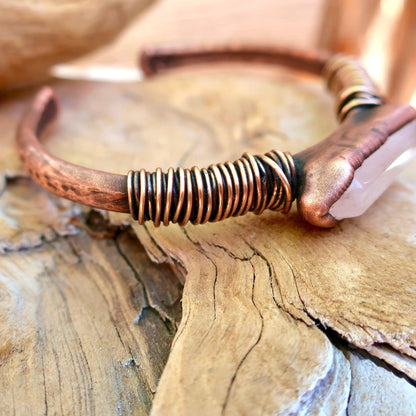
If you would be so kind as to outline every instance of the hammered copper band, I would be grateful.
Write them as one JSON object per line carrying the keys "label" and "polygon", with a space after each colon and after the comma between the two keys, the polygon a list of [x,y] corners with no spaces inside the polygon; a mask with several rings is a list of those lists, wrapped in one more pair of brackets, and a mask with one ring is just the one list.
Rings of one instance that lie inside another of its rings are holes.
{"label": "hammered copper band", "polygon": [[57,121],[58,113],[58,101],[52,89],[45,86],[36,96],[32,104],[24,116],[17,130],[17,142],[19,153],[28,173],[32,179],[51,192],[64,198],[96,208],[121,212],[129,212],[127,193],[127,176],[91,169],[70,163],[49,154],[40,142],[41,136]]}
{"label": "hammered copper band", "polygon": [[[242,215],[250,211],[260,214],[266,209],[289,211],[293,201],[298,195],[297,183],[302,174],[296,167],[297,163],[290,154],[274,150],[262,155],[253,155],[246,153],[237,161],[214,164],[205,169],[169,168],[165,174],[159,167],[155,172],[131,171],[126,175],[119,175],[75,165],[50,155],[40,143],[40,139],[49,126],[56,121],[58,113],[58,101],[53,91],[46,86],[38,94],[19,126],[17,134],[17,142],[20,156],[30,176],[43,187],[62,197],[96,208],[121,212],[129,212],[141,223],[151,220],[157,226],[162,223],[166,225],[171,222],[183,225],[190,221],[195,224],[218,221],[233,216]],[[336,95],[338,111],[342,119],[355,107],[379,105],[382,101],[373,83],[362,67],[355,60],[341,56],[329,58],[327,54],[298,52],[290,49],[235,47],[195,49],[169,48],[148,50],[143,53],[141,60],[143,70],[148,74],[153,74],[162,70],[195,63],[233,61],[279,64],[317,74],[324,72],[330,88]]]}

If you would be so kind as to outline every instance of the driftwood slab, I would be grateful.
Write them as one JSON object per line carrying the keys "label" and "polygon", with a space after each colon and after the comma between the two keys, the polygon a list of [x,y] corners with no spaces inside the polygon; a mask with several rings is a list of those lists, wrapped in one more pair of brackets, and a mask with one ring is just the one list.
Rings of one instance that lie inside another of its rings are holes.
{"label": "driftwood slab", "polygon": [[[286,217],[274,212],[199,226],[155,228],[151,225],[131,225],[152,261],[169,264],[152,270],[139,243],[129,231],[129,217],[110,214],[107,219],[50,197],[24,179],[21,167],[11,158],[4,161],[4,170],[10,171],[3,192],[4,199],[28,201],[14,204],[42,224],[47,216],[55,233],[48,238],[47,227],[34,227],[38,239],[24,239],[29,226],[17,212],[9,212],[21,234],[6,233],[3,244],[9,251],[1,257],[3,301],[0,305],[1,332],[1,389],[5,391],[4,414],[21,413],[38,401],[52,413],[73,409],[80,414],[142,414],[148,412],[176,325],[180,321],[165,370],[158,385],[152,415],[327,414],[410,414],[414,411],[415,381],[416,267],[416,164],[381,199],[368,213],[358,220],[348,220],[331,230],[318,230],[300,221],[295,209]],[[140,84],[106,84],[62,81],[54,85],[62,101],[62,119],[54,135],[46,140],[52,152],[73,162],[122,173],[131,168],[203,164],[235,158],[245,151],[262,152],[275,148],[295,152],[327,135],[335,126],[330,99],[318,83],[282,72],[236,68],[171,73]],[[12,125],[29,93],[5,101],[8,118],[2,121],[5,147],[11,146]],[[45,210],[32,208],[30,202],[45,199]],[[183,283],[182,318],[178,316]],[[84,229],[105,239],[94,239]],[[2,214],[9,204],[1,204]],[[388,364],[371,357],[382,357]],[[390,406],[380,407],[386,399]]]}

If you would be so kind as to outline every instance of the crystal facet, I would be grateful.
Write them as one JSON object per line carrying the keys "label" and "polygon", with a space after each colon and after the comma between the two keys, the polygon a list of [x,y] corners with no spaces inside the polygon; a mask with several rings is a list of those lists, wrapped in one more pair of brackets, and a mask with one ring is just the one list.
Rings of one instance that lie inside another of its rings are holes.
{"label": "crystal facet", "polygon": [[363,214],[381,195],[390,185],[416,154],[416,120],[414,120],[390,136],[384,144],[376,151],[368,157],[356,171],[352,182],[348,188],[338,200],[330,208],[329,213],[337,220],[359,216]]}

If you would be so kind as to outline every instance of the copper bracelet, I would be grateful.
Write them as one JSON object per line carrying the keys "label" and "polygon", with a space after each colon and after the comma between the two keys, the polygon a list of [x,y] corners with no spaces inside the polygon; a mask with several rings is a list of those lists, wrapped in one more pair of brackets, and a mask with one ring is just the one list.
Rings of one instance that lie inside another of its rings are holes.
{"label": "copper bracelet", "polygon": [[57,98],[51,88],[46,87],[41,90],[20,123],[17,134],[17,142],[20,156],[31,178],[48,190],[62,197],[96,208],[120,212],[129,212],[141,224],[150,220],[156,225],[174,223],[184,225],[190,221],[195,224],[217,221],[251,212],[260,214],[267,209],[289,212],[293,201],[297,199],[298,210],[302,217],[312,224],[323,227],[333,226],[339,220],[330,213],[331,208],[351,185],[355,173],[361,165],[393,136],[410,125],[415,126],[416,112],[411,106],[387,104],[366,72],[356,59],[343,55],[328,56],[322,53],[308,53],[280,48],[251,48],[242,46],[234,48],[206,48],[202,49],[174,48],[147,50],[141,55],[142,70],[150,76],[163,70],[194,63],[225,61],[255,62],[277,64],[323,76],[336,100],[337,113],[341,123],[335,132],[319,143],[295,155],[274,150],[262,155],[243,154],[237,161],[214,164],[206,168],[169,168],[166,173],[159,168],[154,172],[141,170],[122,175],[95,170],[75,165],[50,155],[40,143],[41,136],[56,119],[58,114]]}

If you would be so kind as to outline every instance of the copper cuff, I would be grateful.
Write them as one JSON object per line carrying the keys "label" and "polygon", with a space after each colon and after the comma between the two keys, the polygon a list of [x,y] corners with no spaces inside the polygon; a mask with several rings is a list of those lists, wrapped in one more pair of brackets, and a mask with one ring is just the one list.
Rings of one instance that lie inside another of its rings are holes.
{"label": "copper cuff", "polygon": [[[333,151],[335,145],[340,155],[347,150],[365,154],[367,149],[374,150],[383,144],[383,140],[376,140],[365,134],[380,117],[387,117],[390,123],[385,132],[385,139],[400,125],[416,117],[415,112],[408,105],[397,111],[383,104],[383,99],[365,70],[355,59],[342,55],[329,56],[318,52],[307,53],[283,48],[256,48],[240,47],[193,49],[172,48],[148,50],[141,55],[141,66],[148,76],[164,70],[190,64],[207,62],[232,61],[254,62],[283,65],[315,74],[324,74],[330,90],[335,96],[337,112],[342,123],[337,131],[322,143],[292,157],[289,153],[273,150],[262,155],[252,155],[246,152],[238,161],[214,164],[205,169],[170,168],[164,173],[159,167],[155,172],[131,171],[125,176],[77,166],[48,154],[40,143],[41,136],[56,119],[58,114],[58,99],[48,86],[41,90],[20,123],[17,134],[17,142],[20,156],[30,176],[43,187],[60,196],[92,207],[121,212],[130,212],[141,224],[150,220],[156,225],[174,223],[184,225],[189,221],[195,224],[218,221],[233,216],[242,215],[250,211],[259,214],[266,209],[289,211],[294,198],[298,198],[298,205],[301,215],[313,224],[326,227],[334,225],[335,221],[328,213],[330,206],[345,190],[354,173],[335,178],[335,184],[322,178],[310,188],[310,184],[318,177],[324,177],[325,173],[315,171],[321,163],[331,163],[337,156]],[[368,117],[356,117],[356,113],[375,106],[384,110]],[[356,132],[346,135],[346,130]]]}

